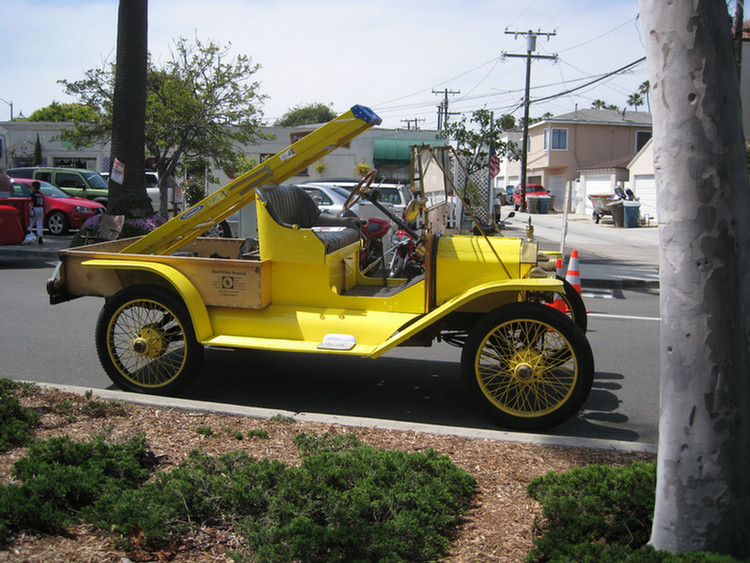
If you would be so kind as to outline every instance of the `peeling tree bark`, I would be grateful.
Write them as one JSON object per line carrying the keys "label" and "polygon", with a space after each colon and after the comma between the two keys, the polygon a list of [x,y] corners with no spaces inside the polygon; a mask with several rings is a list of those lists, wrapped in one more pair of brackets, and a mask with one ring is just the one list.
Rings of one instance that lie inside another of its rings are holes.
{"label": "peeling tree bark", "polygon": [[750,188],[742,129],[737,73],[732,56],[730,20],[724,0],[640,0],[653,104],[655,166],[659,212],[661,287],[661,394],[656,505],[651,540],[653,547],[673,552],[708,551],[729,554],[742,559],[750,557],[750,398],[748,349],[750,324]]}

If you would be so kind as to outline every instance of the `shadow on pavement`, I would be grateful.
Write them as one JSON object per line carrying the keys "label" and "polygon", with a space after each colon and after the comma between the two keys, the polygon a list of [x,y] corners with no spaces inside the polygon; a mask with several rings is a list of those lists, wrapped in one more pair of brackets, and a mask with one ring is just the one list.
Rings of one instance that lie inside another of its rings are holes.
{"label": "shadow on pavement", "polygon": [[[428,361],[386,357],[375,360],[358,358],[242,350],[228,351],[209,349],[206,353],[201,371],[191,386],[182,394],[182,398],[296,412],[315,413],[496,430],[502,430],[479,408],[462,380],[459,363],[451,361]],[[628,441],[639,441],[639,434],[621,426],[629,421],[627,416],[617,412],[620,402],[616,394],[622,374],[597,373],[592,391],[583,409],[577,416],[546,433],[551,435],[572,436]]]}

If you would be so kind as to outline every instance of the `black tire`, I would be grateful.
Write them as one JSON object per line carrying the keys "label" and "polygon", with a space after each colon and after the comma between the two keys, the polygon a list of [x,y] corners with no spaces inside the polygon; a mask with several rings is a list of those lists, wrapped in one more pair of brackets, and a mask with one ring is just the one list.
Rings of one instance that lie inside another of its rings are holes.
{"label": "black tire", "polygon": [[61,236],[62,235],[67,235],[70,229],[70,222],[67,216],[63,213],[59,211],[54,211],[46,218],[46,226],[51,235]]}
{"label": "black tire", "polygon": [[524,299],[528,302],[532,302],[541,303],[555,307],[557,304],[555,299],[560,299],[563,305],[560,310],[572,318],[585,334],[587,331],[587,312],[585,304],[581,296],[575,288],[565,279],[558,275],[557,279],[563,282],[564,292],[563,294],[544,292],[527,292]]}
{"label": "black tire", "polygon": [[402,277],[405,264],[405,257],[401,255],[397,255],[394,260],[392,266],[389,271],[389,278],[398,278]]}
{"label": "black tire", "polygon": [[513,303],[499,308],[483,317],[470,331],[461,356],[462,374],[473,393],[494,418],[504,427],[526,431],[539,431],[558,425],[575,415],[587,399],[593,382],[594,360],[590,346],[579,326],[565,315],[549,307],[534,303]]}
{"label": "black tire", "polygon": [[98,318],[95,337],[98,357],[109,378],[123,390],[164,395],[175,395],[187,387],[199,371],[203,355],[203,348],[196,340],[190,316],[182,300],[174,293],[161,287],[150,285],[143,285],[125,288],[107,300]]}
{"label": "black tire", "polygon": [[204,233],[203,232],[203,236],[207,237],[222,238],[232,238],[233,236],[230,225],[226,221],[222,221],[216,225]]}

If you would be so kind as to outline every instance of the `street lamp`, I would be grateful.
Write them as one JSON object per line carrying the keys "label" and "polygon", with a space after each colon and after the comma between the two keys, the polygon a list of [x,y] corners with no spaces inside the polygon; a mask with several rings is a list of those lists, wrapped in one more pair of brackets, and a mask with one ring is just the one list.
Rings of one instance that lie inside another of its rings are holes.
{"label": "street lamp", "polygon": [[1,101],[9,105],[10,109],[10,121],[13,121],[13,103],[12,101],[8,101],[4,99],[0,98],[0,102]]}

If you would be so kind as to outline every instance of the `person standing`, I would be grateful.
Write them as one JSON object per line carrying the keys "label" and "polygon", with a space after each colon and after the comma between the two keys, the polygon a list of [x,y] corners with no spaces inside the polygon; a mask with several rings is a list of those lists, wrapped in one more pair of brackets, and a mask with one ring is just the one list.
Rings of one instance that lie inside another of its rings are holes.
{"label": "person standing", "polygon": [[31,186],[32,190],[30,195],[31,203],[31,214],[29,227],[29,231],[33,234],[35,227],[39,245],[43,243],[43,229],[44,207],[44,197],[40,190],[40,181],[32,181]]}

